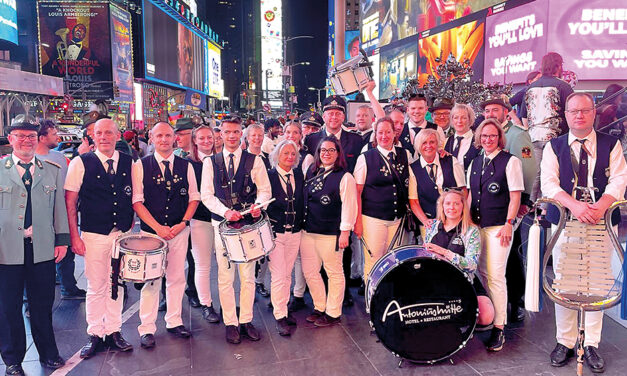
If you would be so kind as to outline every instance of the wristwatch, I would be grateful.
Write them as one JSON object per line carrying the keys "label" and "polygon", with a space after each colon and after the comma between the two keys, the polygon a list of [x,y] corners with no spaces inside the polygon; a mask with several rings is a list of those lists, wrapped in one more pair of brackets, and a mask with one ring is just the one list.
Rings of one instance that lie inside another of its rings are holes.
{"label": "wristwatch", "polygon": [[515,224],[515,219],[507,219],[506,223],[507,223],[513,226],[514,222]]}
{"label": "wristwatch", "polygon": [[185,223],[186,226],[189,226],[190,224],[190,220],[187,220],[183,219],[182,222]]}

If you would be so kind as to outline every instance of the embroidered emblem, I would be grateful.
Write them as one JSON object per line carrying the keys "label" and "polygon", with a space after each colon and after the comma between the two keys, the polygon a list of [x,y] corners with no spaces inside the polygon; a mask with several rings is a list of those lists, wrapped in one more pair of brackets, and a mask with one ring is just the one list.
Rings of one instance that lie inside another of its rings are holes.
{"label": "embroidered emblem", "polygon": [[458,236],[454,238],[453,239],[451,243],[453,245],[463,245],[463,239],[462,241],[461,237]]}
{"label": "embroidered emblem", "polygon": [[329,205],[331,201],[329,196],[327,195],[323,195],[320,200],[321,204],[325,205]]}
{"label": "embroidered emblem", "polygon": [[246,186],[245,191],[247,194],[251,192],[251,188],[250,186]]}
{"label": "embroidered emblem", "polygon": [[183,187],[180,190],[180,195],[183,196],[187,195],[187,189]]}
{"label": "embroidered emblem", "polygon": [[141,261],[137,259],[129,259],[127,263],[127,266],[129,271],[134,273],[139,271],[141,266]]}
{"label": "embroidered emblem", "polygon": [[495,194],[500,192],[500,186],[498,183],[494,182],[488,185],[488,192]]}
{"label": "embroidered emblem", "polygon": [[531,158],[531,149],[528,147],[523,147],[521,150],[522,159],[523,158]]}
{"label": "embroidered emblem", "polygon": [[[56,190],[56,186],[45,185],[44,188],[45,193],[48,194],[49,194],[55,191]],[[26,184],[30,184],[30,182],[28,183],[24,183]]]}
{"label": "embroidered emblem", "polygon": [[386,166],[382,166],[380,170],[379,170],[386,178],[389,174],[390,176],[390,173]]}
{"label": "embroidered emblem", "polygon": [[324,184],[322,178],[318,178],[317,180],[313,182],[311,193],[314,193],[321,190]]}
{"label": "embroidered emblem", "polygon": [[124,187],[124,192],[128,195],[126,196],[131,196],[132,192],[132,189],[130,185],[128,185]]}

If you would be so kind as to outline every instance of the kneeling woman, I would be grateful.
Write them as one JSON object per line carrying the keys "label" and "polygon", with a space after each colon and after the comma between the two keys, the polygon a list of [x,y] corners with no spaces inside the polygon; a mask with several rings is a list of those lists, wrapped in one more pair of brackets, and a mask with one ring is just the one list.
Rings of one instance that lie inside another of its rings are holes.
{"label": "kneeling woman", "polygon": [[478,324],[484,326],[491,324],[494,318],[494,307],[481,282],[475,273],[481,249],[479,228],[472,223],[467,203],[462,190],[450,190],[442,193],[437,202],[437,219],[426,229],[425,248],[444,257],[448,261],[462,269],[466,273],[473,277],[473,284],[477,296],[479,311]]}
{"label": "kneeling woman", "polygon": [[[300,248],[303,272],[314,303],[314,311],[305,319],[319,327],[340,323],[345,286],[342,261],[343,249],[347,247],[350,233],[355,223],[357,211],[356,185],[353,177],[346,169],[346,163],[339,141],[333,136],[328,136],[322,139],[315,152],[314,163],[307,173],[304,190],[305,208],[305,219]],[[328,294],[325,293],[325,287],[320,272],[322,265],[328,276]]]}
{"label": "kneeling woman", "polygon": [[288,318],[288,303],[290,295],[291,279],[292,272],[299,248],[301,239],[301,230],[304,212],[303,187],[303,174],[297,166],[300,156],[298,152],[298,147],[293,141],[283,140],[278,144],[270,155],[270,162],[275,167],[267,172],[272,189],[272,195],[276,200],[270,204],[267,210],[275,236],[275,247],[271,254],[269,265],[271,276],[271,298],[278,331],[281,336],[287,336],[291,334],[289,326],[297,323]]}

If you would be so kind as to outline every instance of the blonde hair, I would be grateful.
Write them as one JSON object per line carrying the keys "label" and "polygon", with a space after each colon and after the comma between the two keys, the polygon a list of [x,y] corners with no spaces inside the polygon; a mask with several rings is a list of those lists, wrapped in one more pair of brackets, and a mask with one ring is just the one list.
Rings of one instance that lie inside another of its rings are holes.
{"label": "blonde hair", "polygon": [[471,128],[475,121],[476,117],[475,113],[471,106],[461,103],[456,103],[452,109],[450,115],[450,120],[452,125],[453,117],[457,112],[459,112],[466,111],[469,121],[468,127]]}
{"label": "blonde hair", "polygon": [[481,122],[474,134],[474,146],[477,148],[482,148],[481,143],[481,134],[484,127],[488,125],[493,125],[497,130],[499,138],[498,142],[498,146],[501,150],[505,148],[506,140],[504,132],[501,126],[497,120],[492,118],[488,118]]}
{"label": "blonde hair", "polygon": [[421,152],[420,151],[422,145],[430,136],[434,135],[436,136],[436,140],[439,150],[439,147],[442,143],[441,137],[438,131],[434,129],[426,128],[420,131],[416,136],[415,142],[414,143],[416,151],[422,156]]}
{"label": "blonde hair", "polygon": [[283,132],[286,132],[288,127],[291,126],[293,126],[297,128],[301,136],[301,141],[300,139],[299,145],[297,145],[299,149],[303,147],[303,135],[302,128],[300,122],[292,120],[292,121],[285,122],[287,123],[283,126]]}
{"label": "blonde hair", "polygon": [[443,191],[437,201],[436,206],[436,219],[444,223],[446,219],[446,215],[444,212],[444,207],[443,207],[445,198],[450,195],[454,195],[458,197],[462,203],[462,214],[461,219],[462,229],[462,233],[466,233],[470,227],[475,226],[475,225],[471,218],[470,211],[467,201],[464,194],[462,190],[451,189]]}

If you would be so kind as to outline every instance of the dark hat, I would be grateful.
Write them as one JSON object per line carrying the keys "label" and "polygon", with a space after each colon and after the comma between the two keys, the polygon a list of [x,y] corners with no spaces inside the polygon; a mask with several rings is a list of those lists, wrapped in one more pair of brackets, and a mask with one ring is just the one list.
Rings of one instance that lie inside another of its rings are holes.
{"label": "dark hat", "polygon": [[266,132],[272,128],[275,127],[281,127],[281,124],[279,120],[274,118],[269,118],[264,121],[264,129]]}
{"label": "dark hat", "polygon": [[340,110],[344,112],[346,112],[346,103],[344,99],[340,96],[336,95],[332,95],[324,99],[324,100],[322,104],[323,108],[323,112],[331,109]]}
{"label": "dark hat", "polygon": [[185,130],[191,130],[194,128],[194,124],[190,118],[180,118],[176,120],[175,128],[175,132],[177,132]]}
{"label": "dark hat", "polygon": [[502,94],[498,95],[494,95],[490,97],[485,101],[480,104],[481,109],[484,110],[487,105],[493,104],[497,104],[502,106],[508,110],[508,111],[512,111],[512,107],[509,101],[509,99],[506,94]]}
{"label": "dark hat", "polygon": [[434,112],[434,111],[443,109],[447,109],[449,110],[453,108],[454,104],[454,100],[449,98],[436,98],[433,103],[433,104],[429,109],[430,112]]}
{"label": "dark hat", "polygon": [[307,125],[314,126],[319,128],[323,126],[324,121],[321,115],[316,112],[306,112],[299,117],[300,121],[303,125]]}
{"label": "dark hat", "polygon": [[7,132],[10,132],[14,130],[35,131],[36,133],[39,129],[39,125],[37,124],[32,123],[28,122],[14,122],[16,123],[12,123],[7,129]]}

